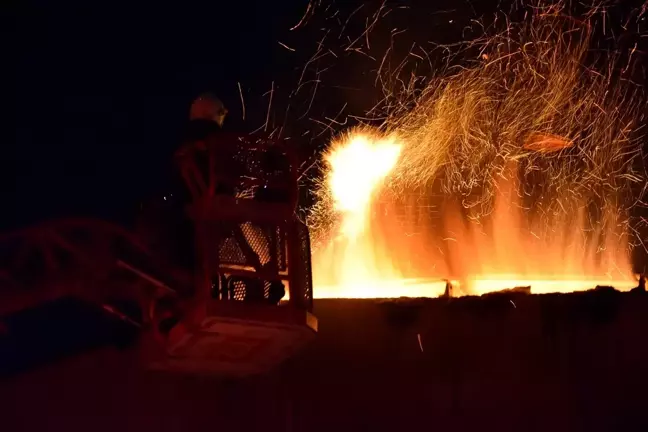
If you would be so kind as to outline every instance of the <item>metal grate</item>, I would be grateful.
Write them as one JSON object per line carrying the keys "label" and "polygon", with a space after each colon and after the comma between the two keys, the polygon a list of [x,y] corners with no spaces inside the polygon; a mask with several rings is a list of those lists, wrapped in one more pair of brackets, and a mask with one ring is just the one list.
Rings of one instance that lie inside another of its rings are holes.
{"label": "metal grate", "polygon": [[313,289],[312,276],[311,259],[310,238],[308,229],[306,225],[300,222],[295,222],[299,225],[297,230],[299,239],[300,255],[302,257],[303,273],[303,292],[305,304],[308,310],[312,310],[313,302]]}
{"label": "metal grate", "polygon": [[[205,203],[204,212],[197,210],[199,247],[213,277],[219,276],[213,281],[213,297],[225,300],[278,302],[285,288],[279,281],[263,280],[279,278],[289,281],[291,296],[303,307],[312,303],[312,283],[310,263],[310,244],[307,228],[301,224],[294,230],[291,214],[295,209],[297,197],[297,163],[287,144],[256,136],[218,135],[192,153],[193,158],[208,160],[208,172],[204,182],[209,187],[200,198],[200,203]],[[224,201],[234,206],[246,200],[255,200],[255,205],[231,210],[242,210],[230,212],[220,206]],[[196,165],[192,159],[185,158],[180,161],[186,165],[186,171],[197,172],[204,177],[204,170]],[[267,210],[256,204],[260,202],[272,203],[268,211],[276,211],[274,219],[258,213]],[[211,194],[225,196],[229,198],[216,201],[210,206]],[[292,258],[298,262],[288,262],[288,249]],[[224,217],[218,216],[221,209]],[[273,221],[260,223],[259,220]]]}
{"label": "metal grate", "polygon": [[242,265],[246,265],[247,261],[244,253],[236,240],[233,236],[229,236],[224,239],[223,240],[218,252],[219,260],[222,263],[229,264]]}
{"label": "metal grate", "polygon": [[240,301],[261,300],[265,298],[263,287],[258,281],[247,278],[230,277],[228,280],[228,290],[230,294],[230,299]]}
{"label": "metal grate", "polygon": [[271,304],[277,304],[285,294],[285,286],[281,283],[276,281],[272,282],[249,277],[229,276],[223,277],[225,285],[225,291],[215,297],[224,300],[229,300],[242,301],[254,303]]}
{"label": "metal grate", "polygon": [[258,224],[247,222],[242,224],[234,223],[220,223],[214,229],[220,232],[214,237],[220,239],[217,244],[213,245],[215,256],[217,256],[220,265],[232,265],[250,267],[270,265],[277,268],[279,272],[287,271],[286,244],[287,237],[285,230],[277,226],[265,226]]}
{"label": "metal grate", "polygon": [[[270,255],[268,243],[264,236],[268,233],[268,227],[264,230],[257,225],[247,223],[242,226],[241,231],[246,239],[251,239],[247,246],[241,248],[237,240],[233,235],[221,243],[220,252],[220,265],[218,278],[214,280],[213,297],[223,300],[230,300],[252,302],[275,303],[284,297],[286,287],[278,283],[254,277],[253,273],[249,276],[239,276],[229,273],[234,266],[243,266],[253,269],[255,260],[259,259],[262,265],[268,263]],[[291,298],[295,292],[303,299],[302,307],[312,311],[313,289],[310,256],[310,240],[307,226],[299,222],[294,222],[298,225],[296,231],[297,237],[294,246],[299,248],[296,256],[300,257],[299,262],[289,263],[287,259],[287,234],[285,230],[275,227],[271,230],[277,235],[277,252],[275,258],[281,272],[288,276],[292,285]],[[241,250],[245,248],[254,252],[254,257],[249,260]]]}

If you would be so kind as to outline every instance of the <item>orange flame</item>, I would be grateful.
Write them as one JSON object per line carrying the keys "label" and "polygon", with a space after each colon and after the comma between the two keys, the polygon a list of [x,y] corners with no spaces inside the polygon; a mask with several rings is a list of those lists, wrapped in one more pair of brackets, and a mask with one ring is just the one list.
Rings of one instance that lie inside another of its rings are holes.
{"label": "orange flame", "polygon": [[[397,173],[397,165],[405,143],[395,135],[385,136],[365,131],[350,134],[333,144],[332,149],[325,157],[329,169],[325,185],[337,219],[335,227],[314,254],[314,275],[317,297],[381,298],[398,297],[435,297],[444,293],[447,279],[454,280],[455,294],[483,294],[508,288],[531,286],[532,293],[569,292],[590,289],[598,285],[611,285],[623,291],[637,285],[631,274],[624,229],[611,224],[588,231],[579,228],[585,225],[585,210],[570,218],[563,216],[549,226],[533,222],[521,209],[515,163],[511,163],[497,186],[494,209],[487,221],[469,221],[462,215],[456,202],[445,203],[441,237],[429,232],[419,236],[409,235],[391,210],[398,206],[398,195],[386,196],[385,183]],[[383,197],[383,202],[379,204],[377,197]]]}
{"label": "orange flame", "polygon": [[326,179],[326,191],[332,201],[333,210],[339,218],[336,228],[314,256],[316,295],[320,297],[393,297],[394,285],[402,287],[405,283],[401,273],[391,262],[390,254],[382,247],[380,233],[376,232],[371,223],[372,204],[380,192],[384,181],[396,165],[401,151],[402,145],[395,136],[383,137],[376,133],[363,131],[349,134],[332,145],[332,149],[325,157],[329,170]]}
{"label": "orange flame", "polygon": [[[311,219],[314,236],[314,275],[317,297],[364,297],[435,296],[445,292],[445,279],[456,280],[452,293],[475,294],[530,285],[533,292],[577,291],[607,284],[623,290],[635,285],[629,260],[628,222],[624,206],[632,185],[645,182],[645,175],[634,171],[632,162],[641,155],[640,119],[645,107],[643,95],[635,87],[612,77],[622,56],[612,55],[590,62],[591,24],[562,15],[557,7],[536,7],[519,22],[506,19],[506,28],[468,42],[447,57],[449,67],[405,83],[400,70],[378,74],[384,84],[385,102],[373,110],[384,122],[380,127],[396,134],[364,130],[352,132],[334,144],[326,160],[330,171]],[[482,53],[480,61],[453,62],[465,53]]]}
{"label": "orange flame", "polygon": [[341,232],[346,239],[353,241],[363,234],[366,228],[368,214],[372,200],[379,189],[380,184],[395,166],[402,146],[392,137],[382,138],[378,136],[372,137],[367,134],[353,134],[348,137],[348,141],[341,144],[334,145],[332,151],[325,157],[330,169],[327,181],[333,197],[335,210],[344,215],[342,223]]}

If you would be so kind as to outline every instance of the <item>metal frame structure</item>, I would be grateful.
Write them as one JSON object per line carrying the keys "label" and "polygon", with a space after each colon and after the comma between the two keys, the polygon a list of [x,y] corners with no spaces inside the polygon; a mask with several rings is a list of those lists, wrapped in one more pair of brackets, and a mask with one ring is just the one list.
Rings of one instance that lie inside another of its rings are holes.
{"label": "metal frame structure", "polygon": [[142,317],[143,322],[139,322],[111,305],[109,300],[118,298],[134,300],[142,310],[147,310],[157,297],[177,292],[169,286],[178,287],[178,281],[160,281],[168,278],[168,271],[162,277],[161,267],[168,270],[168,266],[158,262],[144,244],[132,233],[119,226],[101,220],[76,218],[50,221],[0,236],[0,315],[5,315],[63,297],[74,296],[101,306],[109,313],[139,326],[147,321],[147,316]]}
{"label": "metal frame structure", "polygon": [[[153,369],[208,375],[244,376],[263,372],[279,364],[311,339],[317,330],[317,320],[312,314],[312,286],[310,244],[307,227],[296,217],[298,195],[296,160],[284,143],[253,135],[218,134],[201,141],[188,143],[177,152],[176,160],[193,200],[186,210],[195,223],[196,269],[193,294],[181,304],[180,319],[165,332],[156,333],[164,340],[165,353],[148,362]],[[272,295],[278,286],[282,289],[279,296]],[[280,301],[286,290],[289,295],[287,301]]]}
{"label": "metal frame structure", "polygon": [[[296,158],[283,143],[253,136],[224,134],[215,141],[192,143],[182,148],[176,156],[181,172],[194,201],[187,210],[195,223],[198,265],[195,290],[200,302],[212,297],[214,281],[225,275],[287,282],[289,291],[289,302],[294,308],[312,310],[312,279],[310,267],[310,247],[307,229],[295,214],[298,199]],[[263,166],[263,160],[272,151],[275,159],[282,159],[280,172],[269,173]],[[280,199],[271,201],[255,198],[255,192],[261,189],[272,189],[280,195]],[[231,170],[226,166],[236,161],[239,169]]]}

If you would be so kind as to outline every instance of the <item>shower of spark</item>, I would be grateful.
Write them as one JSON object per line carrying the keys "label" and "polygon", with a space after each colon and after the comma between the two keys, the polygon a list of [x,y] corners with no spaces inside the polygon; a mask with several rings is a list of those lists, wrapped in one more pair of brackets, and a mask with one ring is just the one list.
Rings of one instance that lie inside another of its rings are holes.
{"label": "shower of spark", "polygon": [[630,185],[642,180],[632,169],[638,151],[636,131],[641,107],[640,100],[633,87],[614,78],[616,56],[611,52],[593,60],[590,48],[591,24],[562,15],[560,8],[536,8],[521,24],[508,23],[503,33],[467,43],[464,52],[479,53],[471,64],[433,77],[424,77],[425,89],[406,94],[398,104],[387,98],[387,120],[380,128],[351,130],[333,143],[324,159],[329,170],[319,190],[320,201],[311,216],[315,236],[314,277],[319,297],[370,297],[435,296],[444,292],[446,279],[455,280],[461,294],[479,294],[520,286],[531,286],[533,292],[579,291],[603,284],[626,290],[636,285],[629,260],[628,218],[625,206]]}

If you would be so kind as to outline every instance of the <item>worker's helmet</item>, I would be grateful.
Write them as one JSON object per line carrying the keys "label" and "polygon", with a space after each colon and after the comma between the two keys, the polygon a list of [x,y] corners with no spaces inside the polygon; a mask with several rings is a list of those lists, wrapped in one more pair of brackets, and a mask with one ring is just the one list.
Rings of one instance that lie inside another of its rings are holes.
{"label": "worker's helmet", "polygon": [[195,120],[199,119],[204,120],[209,120],[217,122],[221,127],[228,112],[228,111],[220,100],[212,94],[208,93],[205,93],[196,98],[192,104],[190,111],[190,119]]}

